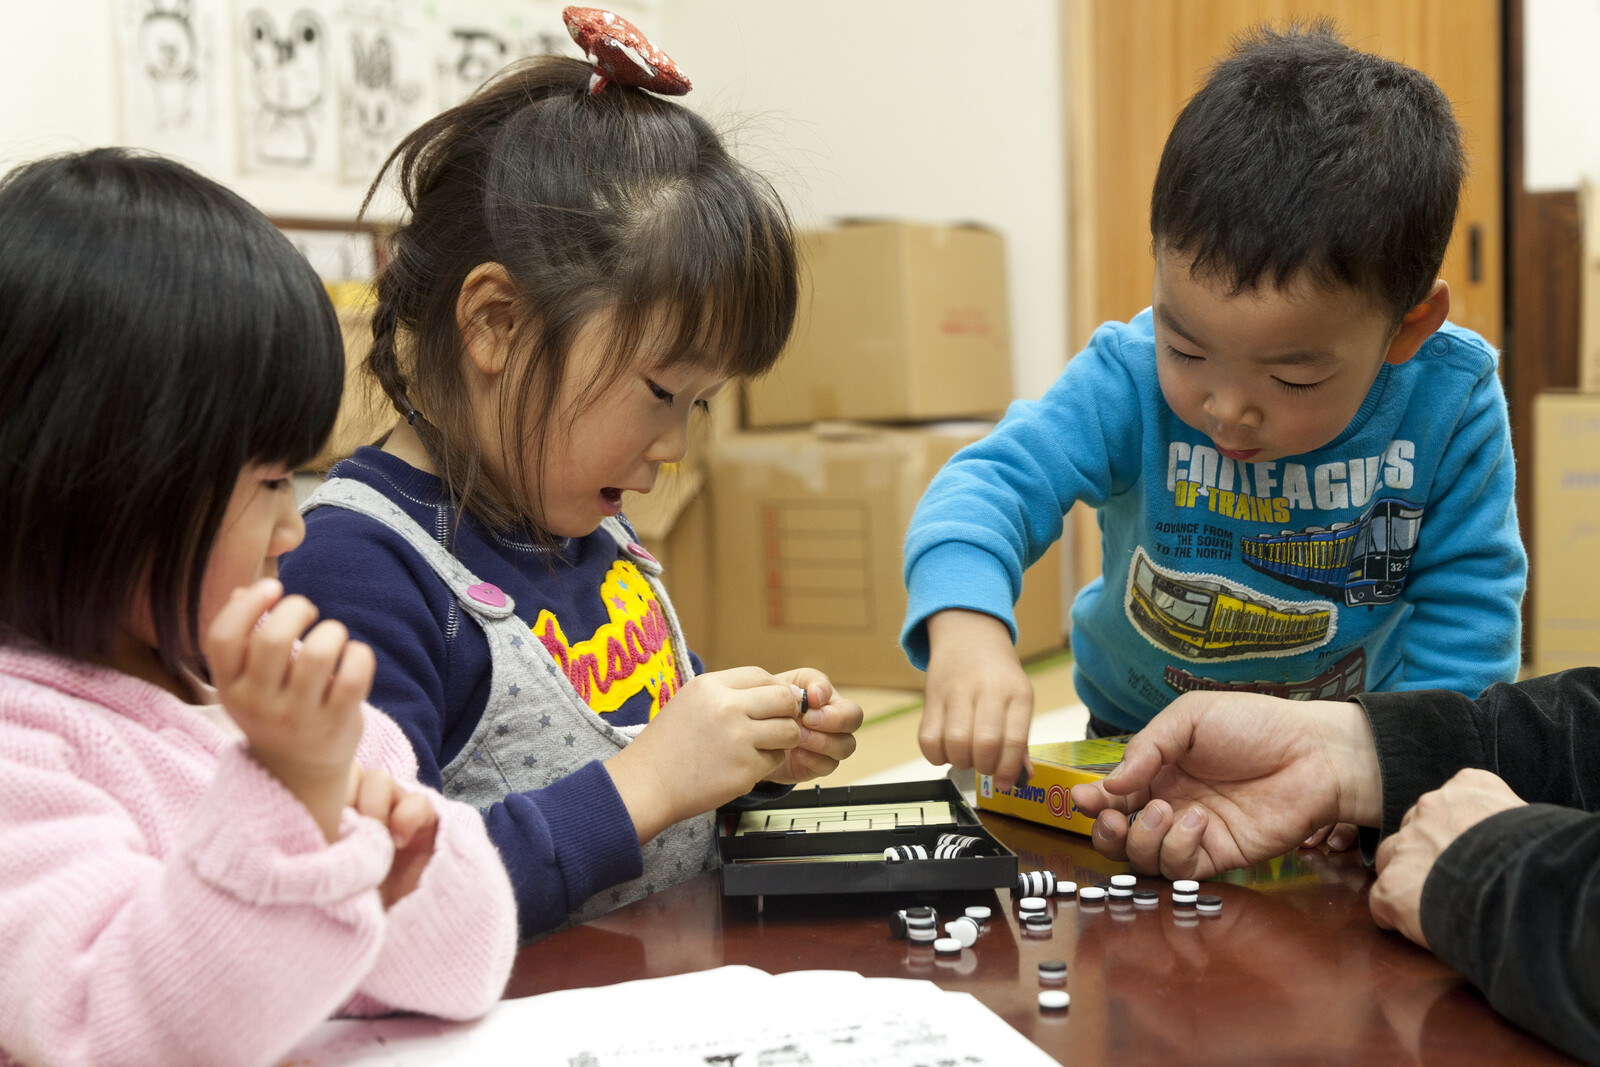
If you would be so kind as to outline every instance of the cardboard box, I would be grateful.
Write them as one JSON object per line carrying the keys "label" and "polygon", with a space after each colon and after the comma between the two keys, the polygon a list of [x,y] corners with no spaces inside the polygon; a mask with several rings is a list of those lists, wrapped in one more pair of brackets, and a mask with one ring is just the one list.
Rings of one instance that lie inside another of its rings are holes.
{"label": "cardboard box", "polygon": [[1600,392],[1600,186],[1584,179],[1578,192],[1581,224],[1580,318],[1579,325],[1579,389],[1587,393]]}
{"label": "cardboard box", "polygon": [[667,465],[659,472],[655,489],[649,494],[625,493],[622,510],[642,542],[664,567],[662,576],[690,649],[709,665],[715,658],[715,637],[711,623],[713,596],[710,508],[704,488],[705,474],[703,463],[689,462]]}
{"label": "cardboard box", "polygon": [[1034,770],[1026,785],[1019,784],[1008,791],[995,790],[991,775],[977,774],[977,806],[981,809],[1009,815],[1086,835],[1092,834],[1094,820],[1077,809],[1070,796],[1070,786],[1096,781],[1108,774],[1120,762],[1130,735],[1115,737],[1036,745],[1028,747]]}
{"label": "cardboard box", "polygon": [[[711,462],[711,490],[716,592],[715,644],[719,668],[751,663],[775,670],[812,665],[842,684],[921,689],[924,676],[908,663],[897,641],[907,602],[901,572],[903,541],[913,510],[934,473],[961,447],[983,436],[992,424],[971,422],[907,428],[822,424],[805,431],[749,432],[718,442]],[[1060,647],[1063,642],[1060,548],[1055,546],[1028,572],[1017,608],[1019,654],[1024,657]]]}
{"label": "cardboard box", "polygon": [[1534,404],[1534,542],[1531,566],[1534,619],[1533,650],[1538,673],[1549,673],[1573,667],[1600,665],[1600,568],[1595,565],[1600,552],[1600,395],[1550,392],[1537,395]]}
{"label": "cardboard box", "polygon": [[746,386],[746,425],[753,428],[805,424],[820,420],[920,421],[1001,414],[1013,398],[1003,241],[996,233],[976,227],[889,222],[860,222],[801,234],[802,274],[800,306],[793,337],[773,371]]}

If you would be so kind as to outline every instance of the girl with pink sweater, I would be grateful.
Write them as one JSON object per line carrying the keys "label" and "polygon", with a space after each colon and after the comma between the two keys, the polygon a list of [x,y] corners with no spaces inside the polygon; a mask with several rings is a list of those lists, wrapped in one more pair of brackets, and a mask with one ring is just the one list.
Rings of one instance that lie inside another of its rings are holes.
{"label": "girl with pink sweater", "polygon": [[460,1020],[483,1014],[501,994],[516,944],[515,909],[507,877],[477,812],[416,784],[414,754],[395,724],[364,703],[375,669],[372,653],[275,581],[276,561],[304,536],[289,479],[332,429],[345,365],[337,323],[314,272],[264,217],[221,186],[169,161],[104,149],[30,163],[0,180],[0,524],[0,802],[0,1060],[32,1064],[270,1064],[328,1015],[412,1011]]}

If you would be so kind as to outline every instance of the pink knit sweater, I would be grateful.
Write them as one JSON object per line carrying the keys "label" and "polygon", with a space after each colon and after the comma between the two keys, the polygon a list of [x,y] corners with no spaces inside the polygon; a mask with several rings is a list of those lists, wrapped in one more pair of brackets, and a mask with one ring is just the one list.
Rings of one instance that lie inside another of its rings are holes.
{"label": "pink knit sweater", "polygon": [[[476,811],[429,792],[440,817],[435,850],[416,889],[385,913],[377,889],[389,866],[393,846],[383,825],[346,809],[340,840],[328,845],[308,811],[210,718],[156,687],[116,671],[0,646],[0,1050],[26,1064],[269,1064],[330,1014],[412,1011],[454,1019],[472,1018],[492,1007],[508,977],[516,942],[515,906],[505,871]],[[357,759],[415,787],[415,758],[391,720],[369,707]]]}

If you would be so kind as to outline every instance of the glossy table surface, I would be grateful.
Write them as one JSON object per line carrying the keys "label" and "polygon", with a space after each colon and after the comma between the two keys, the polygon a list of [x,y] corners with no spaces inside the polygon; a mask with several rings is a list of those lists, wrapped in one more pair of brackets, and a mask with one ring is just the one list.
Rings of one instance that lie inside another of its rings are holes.
{"label": "glossy table surface", "polygon": [[[585,925],[523,947],[506,996],[510,998],[742,963],[772,972],[835,968],[873,976],[926,978],[944,988],[971,993],[1064,1065],[1184,1064],[1568,1064],[1573,1060],[1498,1018],[1471,985],[1424,950],[1373,925],[1365,899],[1372,876],[1355,851],[1333,855],[1304,851],[1201,886],[1224,899],[1220,915],[1175,914],[1164,880],[1141,877],[1140,886],[1162,891],[1155,908],[1053,902],[1055,921],[1048,938],[1021,931],[1009,890],[926,894],[764,898],[722,898],[718,874],[706,874]],[[1018,855],[1022,870],[1047,869],[1081,884],[1103,884],[1126,867],[1097,856],[1084,838],[986,812],[984,825]],[[952,960],[888,935],[890,910],[924,902],[937,908],[941,925],[971,904],[988,904],[995,915],[974,946]],[[1040,1012],[1037,963],[1057,959],[1068,963],[1071,1008],[1062,1014]]]}

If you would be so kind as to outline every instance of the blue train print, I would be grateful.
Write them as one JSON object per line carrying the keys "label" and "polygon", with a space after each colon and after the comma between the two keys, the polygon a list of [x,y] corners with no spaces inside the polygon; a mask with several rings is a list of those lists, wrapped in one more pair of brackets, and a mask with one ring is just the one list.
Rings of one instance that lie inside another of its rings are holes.
{"label": "blue train print", "polygon": [[1346,606],[1374,606],[1389,603],[1399,598],[1415,550],[1424,508],[1399,498],[1388,497],[1377,499],[1358,521],[1273,535],[1264,534],[1241,538],[1242,557],[1245,563],[1290,585],[1329,596],[1342,596]]}

